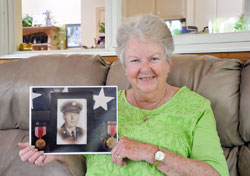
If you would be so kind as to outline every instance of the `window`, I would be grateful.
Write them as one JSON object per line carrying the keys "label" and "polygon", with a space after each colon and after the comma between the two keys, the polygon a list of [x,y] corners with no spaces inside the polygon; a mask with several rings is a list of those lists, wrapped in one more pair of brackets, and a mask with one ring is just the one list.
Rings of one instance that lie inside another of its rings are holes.
{"label": "window", "polygon": [[[65,26],[74,25],[72,26],[81,25],[81,31],[78,30],[80,35],[76,35],[79,39],[80,44],[77,44],[78,47],[73,47],[78,49],[87,48],[104,48],[104,40],[103,38],[100,38],[101,34],[104,36],[105,28],[105,0],[74,0],[74,3],[70,0],[52,0],[54,1],[46,0],[41,1],[39,0],[22,0],[22,17],[25,27],[23,27],[23,37],[23,42],[33,44],[33,50],[39,50],[44,49],[48,50],[67,49],[72,48],[72,43],[69,45],[66,43],[69,42],[73,36],[66,36],[67,30],[66,32]],[[74,29],[70,27],[71,31]],[[102,30],[99,29],[102,27]],[[103,41],[99,41],[102,39]]]}
{"label": "window", "polygon": [[[187,25],[193,25],[197,26],[200,33],[209,23],[209,18],[207,14],[212,14],[212,17],[220,17],[220,10],[224,8],[224,13],[229,15],[230,12],[236,13],[235,17],[242,13],[243,8],[244,10],[244,15],[249,14],[249,0],[243,0],[237,1],[229,0],[214,0],[208,1],[204,4],[202,0],[146,0],[142,3],[148,2],[152,5],[147,6],[143,4],[143,11],[159,15],[163,15],[165,20],[171,19],[175,19],[167,13],[166,6],[160,5],[168,2],[168,1],[181,3],[182,5],[177,10],[179,14],[178,19],[185,19]],[[175,53],[191,53],[206,52],[245,51],[249,49],[250,38],[249,32],[229,32],[231,33],[217,35],[209,34],[181,35],[174,37],[176,48]],[[19,18],[17,14],[21,14],[21,8],[22,0],[0,0],[0,34],[1,38],[0,43],[0,55],[2,58],[7,57],[7,58],[14,57],[29,57],[33,52],[26,52],[20,56],[17,50],[19,41],[23,40],[18,37],[20,30],[17,28],[23,25],[15,19]],[[108,55],[115,55],[114,48],[116,45],[116,33],[119,25],[124,17],[124,11],[125,13],[125,19],[130,13],[129,5],[136,1],[128,0],[105,0],[105,49],[93,49],[89,50],[83,49],[79,52],[75,50],[71,51],[82,53]],[[96,37],[99,30],[95,29],[94,32]],[[66,49],[59,52],[62,53],[68,53]],[[140,3],[134,7],[141,7]],[[82,3],[89,0],[81,0]],[[94,42],[92,38],[90,42]],[[143,1],[138,0],[139,3]],[[100,8],[100,14],[102,13]],[[88,48],[92,46],[90,44]],[[226,2],[227,6],[224,5]],[[14,53],[14,55],[9,55]],[[125,6],[121,6],[125,4]],[[201,7],[205,6],[205,8]]]}
{"label": "window", "polygon": [[[81,13],[85,18],[80,17],[80,23],[82,27],[82,39],[83,43],[81,49],[90,48],[95,48],[95,41],[103,34],[99,32],[99,29],[104,22],[105,25],[105,50],[112,50],[115,46],[115,37],[118,26],[120,22],[119,11],[117,10],[121,3],[121,0],[95,0],[96,3],[100,3],[95,6],[93,6],[94,2],[93,0],[78,0],[81,4],[79,8]],[[22,28],[22,13],[21,9],[22,5],[22,0],[1,0],[0,15],[0,25],[1,35],[6,37],[1,42],[1,46],[5,46],[7,48],[1,47],[0,55],[15,53],[17,51],[19,43],[22,43],[22,34],[20,35]],[[90,13],[86,13],[92,5],[94,10]],[[67,23],[75,23],[79,24],[79,20],[74,22],[67,21]],[[93,24],[86,23],[85,19],[90,20]],[[55,1],[40,1],[41,3],[47,2],[51,3]],[[63,12],[70,17],[70,11],[66,11],[69,13]],[[60,21],[55,18],[57,23],[57,24],[61,24]],[[55,39],[54,34],[51,39]],[[86,29],[90,27],[91,25],[92,29]],[[41,37],[45,37],[42,34],[41,32]],[[81,12],[85,9],[85,13]],[[101,50],[105,52],[103,47]],[[35,44],[41,41],[36,41]],[[71,3],[73,1],[67,0]],[[46,6],[43,8],[47,10]],[[96,14],[99,15],[97,19]],[[85,28],[82,26],[86,26]],[[62,2],[62,0],[59,1]],[[98,12],[95,11],[98,10]],[[52,22],[53,25],[53,19]],[[98,23],[98,25],[95,24]],[[89,37],[89,39],[86,38]],[[35,1],[31,0],[30,1]]]}

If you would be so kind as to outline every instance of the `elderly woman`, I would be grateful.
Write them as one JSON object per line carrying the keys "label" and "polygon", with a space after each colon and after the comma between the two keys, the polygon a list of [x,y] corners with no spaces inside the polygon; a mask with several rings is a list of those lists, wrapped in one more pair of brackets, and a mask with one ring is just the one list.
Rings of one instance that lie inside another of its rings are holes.
{"label": "elderly woman", "polygon": [[[119,136],[120,140],[111,151],[112,155],[85,155],[87,163],[87,175],[91,176],[96,175],[120,175],[124,176],[131,175],[155,176],[158,175],[192,175],[201,176],[205,175],[214,176],[218,175],[225,176],[229,175],[226,162],[220,143],[212,110],[209,101],[186,87],[178,88],[170,85],[166,83],[167,76],[171,66],[171,61],[170,57],[174,49],[172,36],[168,28],[163,21],[157,17],[150,15],[144,15],[131,18],[122,24],[118,32],[117,43],[117,53],[123,66],[128,79],[131,84],[131,89],[120,91],[118,97]],[[39,166],[46,164],[55,159],[63,160],[63,156],[45,156],[40,152],[36,151],[27,144],[19,144],[22,149],[19,154],[22,160],[31,162]]]}

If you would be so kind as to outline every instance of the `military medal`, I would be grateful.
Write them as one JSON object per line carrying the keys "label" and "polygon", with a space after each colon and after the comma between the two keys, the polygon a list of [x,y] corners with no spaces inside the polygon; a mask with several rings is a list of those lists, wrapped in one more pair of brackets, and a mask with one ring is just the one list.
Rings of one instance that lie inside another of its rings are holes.
{"label": "military medal", "polygon": [[46,143],[44,139],[41,138],[45,135],[46,135],[46,126],[39,126],[35,127],[35,135],[38,139],[39,138],[35,143],[35,146],[39,149],[44,149],[46,145]]}
{"label": "military medal", "polygon": [[107,127],[108,133],[110,136],[106,141],[106,145],[110,148],[113,148],[117,142],[117,139],[115,138],[116,130],[116,121],[108,121],[108,129]]}

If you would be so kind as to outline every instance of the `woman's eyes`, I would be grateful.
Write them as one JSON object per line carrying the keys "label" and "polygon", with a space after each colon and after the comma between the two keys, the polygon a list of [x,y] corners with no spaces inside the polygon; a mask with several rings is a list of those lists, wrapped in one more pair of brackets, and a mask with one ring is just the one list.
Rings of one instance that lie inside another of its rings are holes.
{"label": "woman's eyes", "polygon": [[156,61],[160,59],[161,58],[155,57],[154,57],[150,60],[155,61]]}
{"label": "woman's eyes", "polygon": [[138,59],[133,59],[129,62],[138,62],[140,60]]}
{"label": "woman's eyes", "polygon": [[[149,61],[154,61],[152,62],[157,61],[161,59],[158,57],[152,57],[152,59],[151,57]],[[140,59],[131,59],[130,62],[140,62]]]}

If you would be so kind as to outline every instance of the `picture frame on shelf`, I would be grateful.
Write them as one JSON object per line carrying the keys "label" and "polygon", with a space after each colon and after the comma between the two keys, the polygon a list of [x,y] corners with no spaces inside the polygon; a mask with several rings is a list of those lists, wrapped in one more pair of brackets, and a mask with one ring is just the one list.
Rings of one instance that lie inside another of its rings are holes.
{"label": "picture frame on shelf", "polygon": [[66,48],[81,48],[81,24],[67,24],[65,25],[66,33]]}

